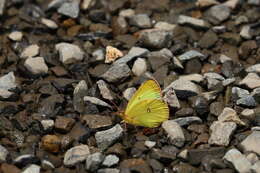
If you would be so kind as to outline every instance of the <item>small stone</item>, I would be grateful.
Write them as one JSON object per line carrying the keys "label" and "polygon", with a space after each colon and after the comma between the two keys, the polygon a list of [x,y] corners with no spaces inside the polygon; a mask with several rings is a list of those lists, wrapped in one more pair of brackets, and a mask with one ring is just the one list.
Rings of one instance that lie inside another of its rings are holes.
{"label": "small stone", "polygon": [[106,156],[102,164],[103,166],[107,167],[111,167],[118,164],[119,162],[119,158],[115,155],[110,155]]}
{"label": "small stone", "polygon": [[128,77],[129,76],[131,71],[128,65],[126,64],[114,63],[101,77],[107,81],[110,82],[118,82]]}
{"label": "small stone", "polygon": [[239,173],[248,173],[252,171],[250,171],[251,165],[251,164],[241,152],[235,148],[233,149],[231,149],[225,154],[224,159],[231,163]]}
{"label": "small stone", "polygon": [[184,145],[185,139],[183,132],[179,124],[175,122],[172,120],[166,120],[168,121],[164,121],[162,125],[162,128],[167,132],[168,136],[170,139],[171,144],[172,144],[178,147],[182,147]]}
{"label": "small stone", "polygon": [[260,6],[260,0],[249,0],[246,2],[250,5]]}
{"label": "small stone", "polygon": [[86,170],[93,172],[97,170],[103,161],[104,159],[104,155],[102,153],[98,152],[91,154],[87,156],[86,161]]}
{"label": "small stone", "polygon": [[173,108],[180,109],[180,107],[181,107],[178,99],[175,93],[173,88],[170,88],[165,94],[163,98],[163,99],[169,106]]}
{"label": "small stone", "polygon": [[258,154],[259,156],[260,152],[260,149],[258,143],[259,145],[260,139],[260,131],[253,131],[250,135],[245,138],[241,143],[241,147],[242,147],[244,152],[254,152]]}
{"label": "small stone", "polygon": [[78,163],[83,161],[86,160],[86,159],[90,153],[89,148],[87,145],[78,145],[80,146],[76,146],[70,149],[66,152],[64,156],[64,160],[63,162],[65,166],[73,166]]}
{"label": "small stone", "polygon": [[220,4],[221,5],[216,5],[212,7],[205,12],[205,16],[207,20],[215,25],[217,25],[221,23],[227,19],[228,19],[231,13],[230,7],[229,9],[227,6]]}
{"label": "small stone", "polygon": [[92,55],[96,62],[97,61],[103,61],[105,59],[105,55],[103,50],[102,49],[99,49],[95,50],[92,54]]}
{"label": "small stone", "polygon": [[197,6],[201,8],[204,8],[219,4],[220,3],[214,0],[198,0],[196,3]]}
{"label": "small stone", "polygon": [[61,141],[58,136],[54,135],[46,135],[42,137],[41,142],[41,146],[42,146],[44,150],[55,153],[59,152],[60,148]]}
{"label": "small stone", "polygon": [[221,75],[217,73],[211,72],[207,72],[209,73],[204,73],[204,77],[206,78],[210,78],[220,80],[222,81],[226,79]]}
{"label": "small stone", "polygon": [[260,78],[257,74],[253,73],[249,73],[242,81],[240,81],[239,85],[245,85],[249,88],[252,89],[260,87]]}
{"label": "small stone", "polygon": [[185,149],[179,153],[178,156],[180,158],[186,160],[188,159],[188,151],[189,150]]}
{"label": "small stone", "polygon": [[98,147],[102,150],[104,150],[121,138],[123,134],[123,130],[119,124],[118,124],[113,127],[107,130],[97,132],[95,135],[96,140]]}
{"label": "small stone", "polygon": [[116,48],[111,46],[107,46],[106,49],[106,54],[105,63],[109,63],[113,62],[117,59],[123,56],[123,53],[119,50]]}
{"label": "small stone", "polygon": [[212,30],[216,33],[220,34],[226,32],[227,29],[226,26],[222,25],[220,26],[216,26],[212,27]]}
{"label": "small stone", "polygon": [[127,88],[123,93],[123,97],[127,100],[129,101],[132,97],[136,91],[136,88],[132,87],[131,88]]}
{"label": "small stone", "polygon": [[55,45],[55,49],[59,52],[60,61],[64,64],[69,64],[74,63],[74,62],[83,60],[84,56],[84,52],[76,45],[68,43],[62,42],[64,43],[59,43]]}
{"label": "small stone", "polygon": [[251,73],[260,73],[260,64],[257,64],[250,66],[247,68],[246,67],[246,72]]}
{"label": "small stone", "polygon": [[108,87],[106,83],[104,82],[106,81],[100,80],[96,82],[100,91],[101,94],[103,98],[110,100],[113,100],[114,99],[111,92]]}
{"label": "small stone", "polygon": [[141,76],[143,74],[147,71],[147,65],[146,60],[142,58],[138,58],[134,63],[132,69],[133,74],[137,76]]}
{"label": "small stone", "polygon": [[81,117],[81,121],[85,122],[88,127],[92,129],[96,129],[101,128],[108,127],[112,125],[112,121],[110,116],[104,116],[96,114],[85,114],[87,115],[82,115]]}
{"label": "small stone", "polygon": [[227,78],[229,79],[224,79],[226,80],[222,81],[222,85],[224,86],[228,86],[235,82],[237,80],[234,78]]}
{"label": "small stone", "polygon": [[71,2],[66,2],[61,5],[58,9],[58,13],[59,13],[66,16],[73,18],[77,18],[79,14],[79,2],[75,1]]}
{"label": "small stone", "polygon": [[260,103],[260,88],[255,88],[252,92],[251,94],[255,100],[256,102]]}
{"label": "small stone", "polygon": [[218,117],[218,120],[222,122],[234,122],[239,125],[245,125],[245,124],[238,116],[235,110],[231,108],[227,107],[225,107],[222,112]]}
{"label": "small stone", "polygon": [[94,1],[92,0],[83,0],[81,5],[81,9],[86,10],[89,8]]}
{"label": "small stone", "polygon": [[257,154],[253,153],[249,153],[249,155],[248,153],[246,157],[249,162],[253,165],[254,164],[259,160]]}
{"label": "small stone", "polygon": [[194,123],[197,124],[195,123],[199,124],[197,123],[202,123],[202,121],[199,117],[193,116],[189,116],[191,117],[186,117],[174,119],[173,121],[177,122],[180,126],[186,126]]}
{"label": "small stone", "polygon": [[255,118],[255,113],[254,109],[244,109],[241,113],[241,117],[251,120],[254,120]]}
{"label": "small stone", "polygon": [[104,169],[100,169],[96,172],[99,173],[120,173],[120,170],[119,170],[115,168],[102,168]]}
{"label": "small stone", "polygon": [[210,26],[210,24],[205,21],[204,20],[191,17],[182,15],[180,15],[177,22],[178,22],[178,24],[182,25],[186,25],[199,29],[208,29]]}
{"label": "small stone", "polygon": [[29,71],[34,75],[42,75],[47,74],[48,70],[48,67],[45,62],[43,57],[33,57],[35,58],[30,57],[25,60],[24,65],[27,69]]}
{"label": "small stone", "polygon": [[46,160],[42,160],[41,165],[42,169],[47,170],[51,170],[55,169],[55,167],[50,161]]}
{"label": "small stone", "polygon": [[81,113],[84,112],[85,105],[84,104],[84,99],[83,101],[84,96],[87,96],[88,87],[86,82],[84,81],[86,80],[81,80],[76,86],[73,93],[73,106],[75,110]]}
{"label": "small stone", "polygon": [[13,162],[16,166],[20,167],[24,167],[30,164],[39,164],[40,162],[39,158],[38,158],[34,155],[28,154],[24,154],[26,155],[21,155],[15,158]]}
{"label": "small stone", "polygon": [[198,74],[191,74],[187,75],[183,75],[179,76],[179,79],[183,80],[187,80],[192,82],[201,83],[204,79],[204,77],[202,75]]}
{"label": "small stone", "polygon": [[8,150],[4,147],[1,145],[0,146],[0,162],[6,162],[7,157],[9,154]]}
{"label": "small stone", "polygon": [[57,29],[58,27],[58,25],[52,20],[44,18],[42,18],[41,21],[41,23],[48,27],[48,28],[53,29]]}
{"label": "small stone", "polygon": [[128,54],[127,54],[123,57],[117,60],[117,62],[116,60],[114,64],[123,64],[127,63],[133,59],[137,57],[143,56],[147,54],[149,51],[147,49],[138,47],[133,47],[129,50]]}
{"label": "small stone", "polygon": [[150,28],[152,26],[151,21],[148,15],[146,14],[137,14],[132,16],[131,16],[129,21],[130,25],[136,26],[140,28]]}
{"label": "small stone", "polygon": [[149,29],[147,30],[143,30],[140,34],[139,39],[138,39],[141,44],[141,46],[151,48],[159,49],[168,47],[171,44],[172,40],[172,32],[166,30],[156,29]]}
{"label": "small stone", "polygon": [[23,37],[23,33],[19,31],[15,31],[13,32],[8,35],[9,39],[13,40],[14,41],[21,41]]}
{"label": "small stone", "polygon": [[4,13],[5,8],[6,0],[1,0],[0,3],[0,15],[1,17]]}
{"label": "small stone", "polygon": [[244,107],[255,107],[257,104],[253,96],[249,95],[245,96],[241,98],[236,101],[236,104]]}
{"label": "small stone", "polygon": [[10,90],[14,89],[18,87],[18,85],[16,81],[16,79],[13,72],[9,72],[9,73],[1,77],[0,78],[0,96],[4,98],[8,98],[13,94]]}
{"label": "small stone", "polygon": [[198,115],[204,115],[208,113],[209,111],[209,109],[208,100],[202,96],[197,96],[193,101],[192,105],[195,110],[196,111]]}
{"label": "small stone", "polygon": [[21,57],[22,58],[26,58],[33,57],[39,54],[39,46],[35,44],[31,45],[25,48],[21,54],[20,58]]}
{"label": "small stone", "polygon": [[56,120],[55,121],[55,129],[60,132],[65,133],[69,132],[71,130],[75,123],[75,120],[72,118],[70,118],[62,116],[57,116]]}
{"label": "small stone", "polygon": [[168,23],[166,22],[160,21],[156,23],[154,27],[155,28],[164,30],[168,30],[172,31],[177,27],[175,26],[177,25]]}
{"label": "small stone", "polygon": [[252,39],[253,35],[252,32],[254,31],[252,31],[250,26],[248,25],[244,25],[246,26],[243,26],[240,32],[240,36],[245,39],[249,39],[247,40]]}
{"label": "small stone", "polygon": [[168,49],[164,48],[164,49],[159,50],[161,51],[156,51],[150,52],[147,56],[153,70],[155,71],[157,70],[162,66],[166,64],[172,63],[171,62],[173,56],[172,52]]}
{"label": "small stone", "polygon": [[85,102],[89,102],[94,104],[97,105],[111,108],[111,106],[105,102],[97,98],[88,96],[84,96],[84,100]]}
{"label": "small stone", "polygon": [[178,98],[185,99],[189,97],[199,95],[200,93],[201,92],[199,87],[195,84],[194,83],[187,80],[178,79],[173,82],[162,91],[165,93],[172,88],[175,92]]}
{"label": "small stone", "polygon": [[135,15],[135,11],[132,9],[123,9],[125,10],[121,10],[119,13],[119,16],[126,17],[124,18],[129,18],[134,15]]}
{"label": "small stone", "polygon": [[229,0],[224,3],[222,4],[232,9],[235,9],[240,3],[240,1],[238,0]]}
{"label": "small stone", "polygon": [[199,52],[194,50],[189,50],[191,51],[186,52],[178,57],[179,60],[182,61],[186,61],[197,58],[204,59],[205,57],[205,55],[204,55]]}
{"label": "small stone", "polygon": [[209,144],[212,144],[224,146],[228,146],[230,141],[231,136],[236,129],[237,127],[236,123],[232,122],[227,122],[215,121],[210,127],[210,129],[212,132],[208,141]]}
{"label": "small stone", "polygon": [[242,98],[249,95],[250,94],[249,91],[238,87],[232,87],[232,97],[235,99]]}
{"label": "small stone", "polygon": [[144,145],[150,149],[153,148],[156,144],[156,142],[152,141],[150,141],[146,140],[144,144],[146,144]]}
{"label": "small stone", "polygon": [[245,24],[249,22],[247,17],[243,15],[240,15],[242,16],[237,17],[235,21],[235,24],[238,25]]}
{"label": "small stone", "polygon": [[215,116],[219,116],[222,112],[224,107],[222,102],[214,102],[210,104],[210,113]]}
{"label": "small stone", "polygon": [[200,47],[205,48],[210,48],[215,45],[215,44],[218,40],[218,36],[211,30],[210,30],[206,32],[199,41],[198,43]]}
{"label": "small stone", "polygon": [[172,169],[174,173],[175,172],[198,172],[199,171],[198,168],[196,168],[186,163],[182,163],[174,165]]}
{"label": "small stone", "polygon": [[2,172],[3,173],[21,173],[21,170],[14,165],[9,164],[5,163],[2,163],[0,169]]}
{"label": "small stone", "polygon": [[25,167],[24,171],[20,172],[23,173],[40,173],[40,171],[41,167],[37,165],[33,164],[29,165],[26,169]]}

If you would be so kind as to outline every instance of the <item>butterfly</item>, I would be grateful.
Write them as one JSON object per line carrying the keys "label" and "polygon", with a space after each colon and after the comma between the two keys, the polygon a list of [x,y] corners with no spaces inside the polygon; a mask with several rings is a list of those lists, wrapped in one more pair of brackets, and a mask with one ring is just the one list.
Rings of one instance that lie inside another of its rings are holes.
{"label": "butterfly", "polygon": [[167,104],[162,100],[161,91],[159,84],[154,80],[148,80],[142,84],[129,101],[127,105],[126,110],[123,112],[119,113],[119,115],[123,120],[126,123],[138,126],[149,127],[149,128],[158,127],[161,123],[169,118],[169,109]]}

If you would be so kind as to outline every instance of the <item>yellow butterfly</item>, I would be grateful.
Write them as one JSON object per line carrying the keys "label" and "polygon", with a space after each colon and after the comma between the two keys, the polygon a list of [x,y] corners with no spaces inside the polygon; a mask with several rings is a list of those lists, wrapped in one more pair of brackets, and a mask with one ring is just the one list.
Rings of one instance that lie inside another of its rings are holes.
{"label": "yellow butterfly", "polygon": [[119,116],[127,123],[132,124],[138,126],[150,127],[151,128],[159,126],[161,123],[169,118],[169,110],[168,106],[162,99],[160,86],[159,85],[156,81],[152,80],[146,80],[148,81],[144,82],[132,97],[129,102],[126,108],[125,112],[119,113]]}

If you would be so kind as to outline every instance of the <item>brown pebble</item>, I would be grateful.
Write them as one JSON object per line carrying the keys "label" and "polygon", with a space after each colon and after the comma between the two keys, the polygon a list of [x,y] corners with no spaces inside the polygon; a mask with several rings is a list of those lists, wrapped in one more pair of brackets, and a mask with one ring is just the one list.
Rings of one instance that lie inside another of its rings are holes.
{"label": "brown pebble", "polygon": [[55,153],[59,152],[60,148],[61,141],[58,136],[54,135],[46,135],[42,137],[42,143],[41,141],[42,147],[43,149],[44,147],[44,150]]}
{"label": "brown pebble", "polygon": [[19,173],[22,171],[16,167],[16,166],[5,163],[4,162],[1,166],[0,172],[3,173]]}
{"label": "brown pebble", "polygon": [[75,120],[71,118],[60,116],[58,116],[55,121],[55,129],[60,132],[62,133],[66,133],[69,132],[74,125],[75,124]]}

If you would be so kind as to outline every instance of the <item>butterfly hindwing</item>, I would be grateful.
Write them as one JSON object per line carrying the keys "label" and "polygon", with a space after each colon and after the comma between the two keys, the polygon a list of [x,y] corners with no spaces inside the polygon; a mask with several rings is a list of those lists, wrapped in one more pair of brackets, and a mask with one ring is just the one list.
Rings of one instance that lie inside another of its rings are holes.
{"label": "butterfly hindwing", "polygon": [[149,127],[157,127],[162,122],[168,119],[169,117],[169,111],[168,107],[166,103],[158,99],[145,99],[140,102],[132,109],[128,112],[127,117],[132,123],[133,124],[140,126]]}
{"label": "butterfly hindwing", "polygon": [[152,80],[147,80],[146,82],[142,84],[129,101],[125,112],[127,115],[127,112],[133,108],[137,104],[141,101],[147,99],[161,99],[161,91],[160,87],[157,83],[156,81]]}

